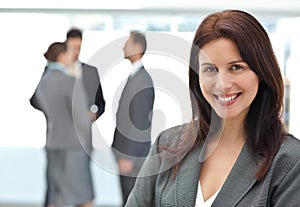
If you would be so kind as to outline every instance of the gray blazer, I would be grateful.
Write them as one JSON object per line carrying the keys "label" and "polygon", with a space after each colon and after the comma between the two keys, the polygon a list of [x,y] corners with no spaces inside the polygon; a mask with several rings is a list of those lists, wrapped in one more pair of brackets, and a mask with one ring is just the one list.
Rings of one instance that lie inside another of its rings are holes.
{"label": "gray blazer", "polygon": [[[256,161],[249,151],[247,145],[244,146],[235,164],[211,207],[232,207],[236,206],[243,207],[248,207],[252,206],[259,207],[269,207],[273,206],[280,207],[286,206],[291,207],[296,207],[300,206],[300,141],[293,137],[287,137],[274,159],[271,167],[264,179],[258,182],[255,178],[255,174],[258,167]],[[202,147],[194,150],[186,157],[180,167],[175,180],[171,179],[171,168],[174,164],[170,159],[162,158],[164,151],[158,149],[158,145],[173,144],[181,140],[183,132],[185,131],[184,126],[178,126],[165,131],[159,136],[152,148],[141,170],[135,186],[128,199],[126,207],[172,207],[176,206],[185,207],[194,207],[199,179],[199,174],[201,167],[201,163],[199,159]]]}
{"label": "gray blazer", "polygon": [[46,149],[55,149],[78,148],[82,146],[89,150],[92,148],[91,137],[91,122],[88,116],[89,108],[85,91],[81,79],[76,80],[76,79],[57,70],[47,70],[42,77],[35,92],[30,101],[33,106],[44,113],[47,123],[47,130]]}
{"label": "gray blazer", "polygon": [[[99,76],[97,68],[93,66],[89,65],[85,63],[81,63],[81,71],[83,84],[86,94],[87,94],[88,104],[90,106],[94,104],[98,107],[98,111],[96,113],[96,119],[97,119],[104,113],[105,109],[105,102],[103,94]],[[31,105],[35,106],[34,105],[33,101],[35,100],[35,93],[34,93],[30,100]],[[42,73],[42,77],[46,72],[48,68],[46,66],[43,75]]]}
{"label": "gray blazer", "polygon": [[137,175],[138,172],[151,147],[151,133],[152,113],[154,101],[154,89],[151,77],[142,66],[133,76],[128,78],[128,80],[124,88],[119,101],[119,105],[116,116],[116,127],[112,147],[117,159],[122,158],[131,159],[134,163],[134,169],[131,176]]}

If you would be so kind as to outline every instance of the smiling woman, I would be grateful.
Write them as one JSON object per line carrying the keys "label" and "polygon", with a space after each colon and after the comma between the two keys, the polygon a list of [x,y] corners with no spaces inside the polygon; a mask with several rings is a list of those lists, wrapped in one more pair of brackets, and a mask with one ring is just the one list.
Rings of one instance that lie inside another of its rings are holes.
{"label": "smiling woman", "polygon": [[249,13],[239,10],[225,10],[210,14],[201,22],[195,34],[190,54],[189,75],[189,84],[193,115],[192,120],[188,123],[165,130],[158,137],[141,170],[135,186],[128,199],[126,206],[231,206],[298,206],[300,201],[300,141],[288,133],[281,119],[283,106],[284,90],[283,78],[268,35],[264,28],[256,18]]}
{"label": "smiling woman", "polygon": [[218,115],[224,119],[239,119],[239,123],[241,124],[249,110],[250,106],[254,99],[257,93],[259,84],[258,77],[254,71],[250,69],[247,63],[243,60],[235,43],[231,39],[225,38],[219,38],[209,42],[202,47],[199,53],[199,63],[200,67],[199,74],[199,81],[201,90],[205,98],[214,109]]}

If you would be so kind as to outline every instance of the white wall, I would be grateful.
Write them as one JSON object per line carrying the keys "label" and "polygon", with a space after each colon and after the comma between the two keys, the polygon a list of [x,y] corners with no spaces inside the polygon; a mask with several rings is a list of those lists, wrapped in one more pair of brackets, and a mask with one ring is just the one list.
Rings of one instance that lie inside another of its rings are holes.
{"label": "white wall", "polygon": [[[1,164],[0,179],[1,186],[0,191],[0,203],[18,203],[38,206],[42,206],[45,198],[45,153],[43,149],[39,148],[0,148],[0,162]],[[119,183],[119,177],[113,172],[109,171],[100,164],[99,165],[99,158],[98,161],[93,161],[91,165],[93,179],[94,183],[95,197],[94,204],[101,206],[119,206],[121,202],[121,197]],[[111,168],[115,168],[115,162],[110,151],[104,150],[95,150],[95,156],[101,156],[101,160],[105,158],[106,162],[110,162]]]}

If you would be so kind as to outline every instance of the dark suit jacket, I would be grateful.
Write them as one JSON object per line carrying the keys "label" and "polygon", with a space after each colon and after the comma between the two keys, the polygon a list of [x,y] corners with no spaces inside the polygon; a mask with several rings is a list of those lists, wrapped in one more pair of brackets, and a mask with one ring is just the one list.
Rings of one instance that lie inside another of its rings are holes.
{"label": "dark suit jacket", "polygon": [[[283,143],[273,161],[269,171],[263,180],[257,182],[255,175],[258,167],[257,162],[249,151],[247,145],[245,144],[238,158],[215,200],[211,207],[248,207],[252,206],[259,207],[281,207],[285,206],[292,207],[298,207],[300,204],[300,141],[293,137],[289,136]],[[144,164],[137,179],[136,184],[128,199],[126,206],[131,207],[190,207],[194,207],[199,179],[199,174],[201,167],[201,162],[198,161],[201,154],[202,147],[197,148],[186,157],[180,167],[175,180],[171,179],[171,168],[175,163],[165,157],[165,152],[158,148],[158,145],[176,145],[180,141],[185,130],[185,126],[178,126],[165,131],[158,138]]]}
{"label": "dark suit jacket", "polygon": [[154,101],[154,89],[152,80],[150,76],[142,66],[131,78],[130,76],[124,88],[119,101],[119,105],[116,116],[116,127],[112,144],[113,150],[117,158],[122,158],[131,159],[134,163],[135,168],[131,175],[137,175],[140,168],[151,147],[151,131],[152,113]]}
{"label": "dark suit jacket", "polygon": [[97,120],[104,112],[105,108],[105,101],[103,95],[102,89],[98,73],[97,68],[84,63],[82,63],[82,75],[83,81],[88,97],[88,101],[90,106],[94,104],[97,105],[98,109],[96,116]]}

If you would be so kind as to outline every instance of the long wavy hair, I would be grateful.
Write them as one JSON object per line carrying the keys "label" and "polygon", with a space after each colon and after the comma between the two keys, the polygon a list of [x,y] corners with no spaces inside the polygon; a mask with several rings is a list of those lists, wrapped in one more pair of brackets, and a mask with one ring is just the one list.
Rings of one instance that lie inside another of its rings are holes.
{"label": "long wavy hair", "polygon": [[[222,120],[216,113],[203,96],[199,83],[199,56],[199,50],[206,44],[211,41],[221,37],[229,38],[236,44],[243,59],[256,74],[260,79],[258,92],[250,107],[250,109],[244,121],[244,135],[248,146],[252,154],[259,159],[259,168],[256,174],[258,180],[262,179],[270,168],[272,161],[280,146],[287,132],[281,120],[282,115],[284,92],[284,85],[280,69],[274,53],[267,33],[257,19],[248,13],[237,10],[226,10],[220,12],[214,13],[206,17],[199,26],[195,34],[190,54],[189,77],[189,84],[192,109],[192,120],[182,142],[179,145],[177,153],[178,155],[186,153],[186,145],[192,145],[191,151],[197,147],[207,139],[209,133],[219,131],[222,124]],[[173,167],[173,177],[175,177],[181,161]]]}

